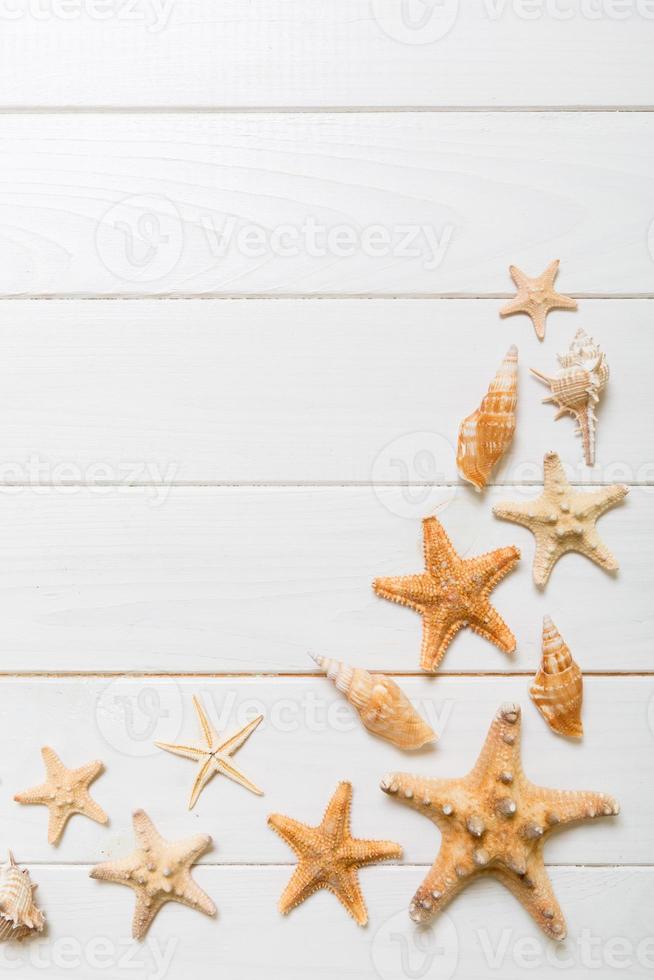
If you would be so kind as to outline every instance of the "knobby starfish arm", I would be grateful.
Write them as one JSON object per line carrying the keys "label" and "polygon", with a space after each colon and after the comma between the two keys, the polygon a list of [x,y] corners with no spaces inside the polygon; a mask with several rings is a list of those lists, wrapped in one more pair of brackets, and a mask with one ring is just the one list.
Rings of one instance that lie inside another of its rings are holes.
{"label": "knobby starfish arm", "polygon": [[375,593],[379,596],[388,600],[408,607],[418,612],[422,613],[426,607],[421,598],[426,588],[427,576],[421,574],[416,575],[385,577],[377,578],[372,583]]}
{"label": "knobby starfish arm", "polygon": [[521,556],[520,550],[514,546],[508,546],[480,556],[476,561],[481,564],[484,569],[483,575],[484,583],[482,589],[484,595],[488,596],[504,577],[515,567]]}
{"label": "knobby starfish arm", "polygon": [[550,536],[543,533],[535,532],[536,547],[533,564],[533,581],[539,588],[543,588],[547,583],[553,568],[557,561],[568,549],[565,542],[554,543],[554,539]]}
{"label": "knobby starfish arm", "polygon": [[212,900],[207,894],[193,879],[189,874],[185,874],[181,884],[182,889],[181,894],[175,894],[174,899],[187,906],[200,911],[209,916],[215,916],[217,912],[216,906]]}
{"label": "knobby starfish arm", "polygon": [[367,909],[359,881],[355,871],[345,868],[339,870],[333,882],[326,882],[326,886],[338,899],[359,926],[366,926],[368,919]]}
{"label": "knobby starfish arm", "polygon": [[133,827],[136,839],[139,846],[146,850],[153,846],[166,846],[167,842],[160,836],[154,825],[146,813],[141,808],[133,813]]}
{"label": "knobby starfish arm", "polygon": [[360,867],[370,864],[388,860],[400,859],[402,855],[402,847],[394,842],[382,840],[349,839],[343,851],[344,861],[356,867]]}
{"label": "knobby starfish arm", "polygon": [[629,492],[629,487],[625,485],[612,485],[595,491],[577,495],[575,499],[575,508],[578,512],[580,517],[590,517],[596,519],[623,500]]}
{"label": "knobby starfish arm", "polygon": [[87,792],[85,792],[80,803],[79,812],[93,820],[99,823],[104,824],[108,823],[108,817],[104,810],[93,800]]}
{"label": "knobby starfish arm", "polygon": [[489,772],[495,775],[498,784],[510,786],[517,781],[522,772],[520,749],[521,731],[521,710],[519,705],[511,703],[504,703],[493,719],[480,754],[469,776],[471,784],[481,786]]}
{"label": "knobby starfish arm", "polygon": [[352,792],[352,784],[346,781],[342,781],[338,785],[326,808],[321,825],[321,830],[339,841],[349,835]]}
{"label": "knobby starfish arm", "polygon": [[51,789],[48,784],[40,784],[40,785],[18,793],[14,794],[14,801],[19,803],[28,805],[39,804],[48,804],[50,801]]}
{"label": "knobby starfish arm", "polygon": [[609,795],[590,791],[570,791],[535,788],[535,792],[539,794],[543,810],[543,825],[552,827],[561,826],[603,816],[618,815],[620,807],[616,799]]}
{"label": "knobby starfish arm", "polygon": [[423,670],[434,672],[438,669],[447,648],[456,634],[462,629],[465,624],[464,620],[455,618],[451,614],[451,610],[445,605],[441,605],[436,608],[431,608],[424,613],[420,660],[420,665]]}
{"label": "knobby starfish arm", "polygon": [[132,854],[125,858],[97,865],[90,872],[90,877],[97,880],[106,881],[125,885],[134,888],[138,887],[137,883],[132,876],[139,866],[139,858],[137,854]]}
{"label": "knobby starfish arm", "polygon": [[154,919],[160,910],[165,901],[161,896],[157,896],[153,899],[143,894],[138,894],[134,911],[132,923],[132,937],[135,939],[143,939]]}
{"label": "knobby starfish arm", "polygon": [[447,827],[455,813],[455,803],[461,787],[460,780],[434,779],[398,772],[393,772],[384,776],[380,783],[380,789],[426,816],[442,828]]}
{"label": "knobby starfish arm", "polygon": [[423,520],[423,549],[426,568],[431,571],[442,566],[445,562],[450,568],[461,562],[444,528],[438,519],[434,517],[430,517]]}
{"label": "knobby starfish arm", "polygon": [[73,771],[71,775],[72,781],[86,784],[87,786],[95,780],[104,770],[104,764],[100,761],[94,761]]}
{"label": "knobby starfish arm", "polygon": [[516,523],[531,529],[535,522],[544,524],[548,523],[547,515],[539,513],[532,502],[519,503],[510,501],[503,501],[493,506],[493,515],[501,519]]}
{"label": "knobby starfish arm", "polygon": [[565,921],[543,862],[541,845],[534,850],[528,865],[527,873],[521,876],[517,876],[500,867],[494,868],[493,872],[497,879],[511,891],[543,931],[555,940],[563,940],[566,935]]}
{"label": "knobby starfish arm", "polygon": [[55,807],[49,807],[48,832],[48,844],[54,845],[58,844],[60,840],[69,819],[72,815],[72,811],[68,810],[60,810]]}
{"label": "knobby starfish arm", "polygon": [[296,854],[300,856],[306,851],[308,846],[314,845],[316,851],[320,843],[320,836],[317,830],[289,817],[279,814],[271,814],[268,818],[268,825],[293,849]]}
{"label": "knobby starfish arm", "polygon": [[48,747],[42,747],[41,752],[42,758],[46,769],[46,773],[49,779],[55,779],[63,775],[66,771],[63,764],[54,750]]}
{"label": "knobby starfish arm", "polygon": [[278,905],[279,911],[284,915],[288,914],[291,910],[306,900],[320,888],[326,886],[322,865],[318,861],[306,860],[301,860],[281,896]]}
{"label": "knobby starfish arm", "polygon": [[465,879],[456,874],[453,856],[449,854],[449,849],[442,846],[432,867],[412,898],[409,908],[409,915],[414,922],[421,923],[426,922],[445,907],[461,889],[465,883]]}
{"label": "knobby starfish arm", "polygon": [[502,618],[489,602],[470,620],[470,625],[473,631],[488,640],[505,653],[513,653],[516,648],[516,638]]}

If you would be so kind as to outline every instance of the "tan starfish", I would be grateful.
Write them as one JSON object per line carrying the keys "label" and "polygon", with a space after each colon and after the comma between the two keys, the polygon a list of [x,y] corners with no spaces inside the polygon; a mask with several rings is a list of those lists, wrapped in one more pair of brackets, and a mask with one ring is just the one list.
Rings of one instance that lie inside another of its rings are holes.
{"label": "tan starfish", "polygon": [[599,517],[625,497],[629,489],[626,485],[611,485],[588,493],[573,489],[567,480],[558,455],[552,451],[544,456],[544,486],[542,494],[537,498],[524,503],[504,502],[494,505],[493,512],[497,517],[523,525],[535,535],[536,548],[533,566],[533,580],[541,588],[547,583],[554,564],[569,550],[581,553],[606,570],[613,571],[618,570],[618,563],[602,542],[595,526]]}
{"label": "tan starfish", "polygon": [[90,796],[89,785],[105,770],[102,761],[94,761],[78,769],[70,770],[66,768],[52,748],[44,747],[41,751],[47,778],[45,783],[15,795],[13,800],[22,804],[47,806],[49,811],[48,843],[57,844],[70,817],[78,813],[104,825],[108,822],[108,817],[102,809]]}
{"label": "tan starfish", "polygon": [[516,295],[499,313],[503,317],[525,312],[532,320],[539,340],[544,340],[547,314],[554,309],[577,310],[577,301],[571,297],[557,293],[554,288],[554,282],[558,273],[559,263],[558,258],[550,264],[542,275],[532,279],[515,266],[511,265],[509,271],[518,291]]}
{"label": "tan starfish", "polygon": [[216,915],[216,908],[212,900],[194,881],[190,872],[191,867],[213,842],[209,835],[200,835],[180,841],[169,842],[160,836],[151,820],[143,810],[139,809],[133,815],[133,825],[138,848],[127,858],[96,865],[89,874],[94,879],[126,885],[135,891],[137,898],[133,921],[132,936],[141,940],[164,903],[174,901],[212,916]]}
{"label": "tan starfish", "polygon": [[245,777],[233,764],[230,758],[235,751],[242,746],[264,718],[260,715],[237,732],[225,739],[218,735],[208,719],[198,698],[194,696],[193,701],[199,719],[206,744],[202,746],[179,745],[155,741],[156,746],[164,750],[199,763],[199,770],[190,795],[189,809],[193,808],[203,789],[213,776],[219,773],[227,776],[257,795],[264,795],[262,791]]}
{"label": "tan starfish", "polygon": [[267,822],[289,845],[299,857],[298,865],[279,902],[279,911],[284,914],[303,902],[320,888],[326,888],[334,894],[359,925],[365,925],[368,919],[366,906],[358,880],[357,870],[364,865],[401,857],[403,848],[393,842],[357,839],[352,838],[350,832],[350,816],[352,789],[350,782],[340,782],[330,801],[319,827],[308,826],[288,817],[277,814],[270,815]]}
{"label": "tan starfish", "polygon": [[506,653],[514,652],[516,644],[515,637],[489,601],[489,594],[519,560],[521,552],[515,547],[509,546],[469,559],[463,559],[457,554],[440,522],[434,516],[423,520],[425,572],[420,574],[374,579],[373,589],[379,596],[414,609],[423,615],[423,636],[421,652],[421,666],[424,670],[436,671],[450,642],[460,629],[467,626]]}
{"label": "tan starfish", "polygon": [[599,793],[552,790],[533,785],[523,774],[520,753],[521,710],[519,705],[505,703],[495,716],[480,755],[472,771],[461,779],[433,779],[401,773],[388,774],[380,783],[383,791],[396,797],[434,822],[442,834],[441,848],[432,867],[412,900],[409,913],[414,921],[423,922],[442,910],[463,887],[479,876],[492,875],[509,888],[543,930],[556,940],[565,938],[565,922],[544,866],[543,842],[553,828],[598,816],[617,814],[620,807],[612,797]]}

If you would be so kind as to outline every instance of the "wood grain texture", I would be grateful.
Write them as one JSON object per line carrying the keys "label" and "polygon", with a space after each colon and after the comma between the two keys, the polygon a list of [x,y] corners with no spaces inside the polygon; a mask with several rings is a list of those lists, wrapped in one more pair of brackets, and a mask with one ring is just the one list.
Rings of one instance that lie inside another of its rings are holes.
{"label": "wood grain texture", "polygon": [[555,257],[563,260],[558,285],[565,293],[651,293],[654,265],[647,240],[654,213],[654,115],[649,113],[352,113],[342,114],[15,114],[3,118],[0,164],[0,295],[285,294],[512,293],[507,267],[511,262],[536,275]]}
{"label": "wood grain texture", "polygon": [[[654,352],[650,300],[582,301],[578,316],[551,316],[546,345],[539,345],[527,318],[499,321],[499,300],[346,300],[335,302],[284,300],[225,300],[200,302],[125,301],[121,302],[27,301],[0,304],[0,413],[3,446],[0,482],[123,482],[401,483],[420,484],[457,481],[455,450],[459,424],[478,404],[504,352],[513,341],[520,347],[518,426],[512,447],[491,480],[500,483],[540,481],[543,454],[555,446],[575,481],[644,483],[654,481],[654,460],[648,458],[649,420],[654,412],[654,393],[639,365]],[[591,332],[607,352],[612,378],[599,410],[597,466],[583,466],[581,444],[572,419],[554,422],[555,409],[540,402],[548,391],[528,373],[529,366],[551,373],[556,367],[555,350],[565,350],[579,322]]]}
{"label": "wood grain texture", "polygon": [[[621,816],[587,823],[549,838],[545,858],[551,864],[649,864],[654,842],[654,801],[641,789],[654,775],[651,747],[654,743],[654,679],[591,677],[585,679],[584,740],[579,744],[554,736],[527,697],[529,678],[398,678],[406,693],[441,736],[436,745],[414,753],[404,752],[367,732],[353,710],[325,677],[205,679],[3,679],[0,684],[7,727],[0,799],[3,817],[3,841],[28,863],[91,863],[120,856],[129,838],[131,812],[141,806],[175,838],[208,831],[217,845],[201,862],[213,864],[293,864],[293,853],[266,825],[267,814],[277,812],[317,826],[336,784],[344,778],[353,782],[353,829],[355,836],[394,840],[403,846],[405,863],[431,864],[440,836],[428,820],[380,792],[379,783],[385,772],[397,770],[435,777],[461,777],[474,765],[495,712],[503,701],[516,701],[524,707],[523,763],[527,776],[538,784],[555,788],[596,790],[614,795],[621,804]],[[52,744],[69,769],[97,758],[104,761],[107,771],[93,784],[93,796],[111,817],[107,828],[80,817],[72,818],[57,849],[47,845],[47,810],[12,803],[13,793],[41,781],[40,745]],[[261,712],[265,720],[235,758],[237,766],[266,792],[260,799],[224,777],[214,777],[191,812],[186,809],[196,772],[195,764],[156,749],[154,740],[199,744],[201,737],[191,698],[198,693],[216,728],[228,734]]]}
{"label": "wood grain texture", "polygon": [[579,555],[566,555],[542,594],[530,582],[534,542],[530,532],[491,517],[491,505],[500,498],[538,495],[539,488],[494,488],[483,498],[464,488],[435,489],[417,499],[408,488],[3,488],[3,522],[0,529],[2,622],[0,666],[2,670],[165,671],[306,671],[308,650],[376,668],[418,672],[421,620],[417,613],[375,597],[371,587],[373,577],[423,570],[421,517],[436,510],[461,554],[475,554],[513,543],[523,549],[523,562],[492,594],[495,605],[517,635],[518,653],[509,657],[467,630],[456,636],[443,661],[443,671],[509,671],[533,668],[539,655],[542,614],[551,612],[582,668],[594,670],[652,670],[652,621],[649,613],[654,571],[651,560],[654,498],[648,488],[634,488],[624,504],[601,519],[599,532],[622,566],[614,577]]}
{"label": "wood grain texture", "polygon": [[45,975],[82,976],[87,980],[125,974],[137,980],[153,980],[190,975],[204,980],[225,969],[235,980],[246,980],[263,972],[273,980],[286,980],[289,976],[326,978],[349,975],[371,980],[411,976],[417,971],[443,978],[500,975],[507,980],[519,980],[535,975],[553,980],[565,969],[581,980],[613,980],[617,974],[638,978],[652,975],[654,870],[650,868],[551,868],[553,884],[568,922],[568,941],[556,949],[541,935],[519,904],[494,881],[480,881],[463,892],[431,928],[418,931],[407,915],[408,903],[424,874],[425,868],[369,867],[360,873],[371,922],[364,930],[356,926],[331,894],[320,892],[286,918],[280,916],[275,906],[290,874],[290,868],[197,868],[193,875],[212,897],[220,910],[214,920],[172,903],[161,911],[144,942],[136,945],[128,938],[134,899],[128,889],[89,880],[87,867],[37,868],[33,871],[40,883],[39,898],[50,914],[48,938],[36,943],[0,947],[3,967],[31,980]]}
{"label": "wood grain texture", "polygon": [[40,3],[38,17],[30,16],[27,2],[4,4],[0,40],[0,104],[7,106],[286,106],[611,105],[648,105],[654,103],[650,59],[654,28],[652,7],[647,2],[585,5],[470,0],[436,5],[433,12],[417,3],[403,5],[392,0],[330,0],[329,4],[306,3],[301,0],[257,0],[246,5],[235,0],[182,2],[143,0],[129,4],[123,0],[110,6],[85,3],[61,5],[66,15],[57,16],[58,3]]}

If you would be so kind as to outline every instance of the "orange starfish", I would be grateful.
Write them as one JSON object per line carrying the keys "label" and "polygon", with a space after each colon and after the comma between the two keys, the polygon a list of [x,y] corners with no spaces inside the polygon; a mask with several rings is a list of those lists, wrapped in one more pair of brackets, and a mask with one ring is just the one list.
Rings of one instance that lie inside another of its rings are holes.
{"label": "orange starfish", "polygon": [[505,547],[470,559],[463,559],[457,554],[440,522],[434,516],[423,520],[424,548],[426,571],[422,574],[374,579],[373,589],[379,596],[414,609],[423,615],[423,636],[421,652],[421,666],[424,670],[436,671],[450,642],[461,628],[469,627],[505,652],[512,653],[516,646],[515,637],[489,601],[489,594],[519,560],[521,552],[514,546]]}
{"label": "orange starfish", "polygon": [[571,297],[557,293],[554,288],[554,281],[558,273],[559,259],[553,261],[539,277],[531,278],[515,266],[511,265],[509,271],[518,291],[516,295],[500,312],[500,316],[504,317],[519,313],[526,313],[532,320],[539,340],[544,340],[547,314],[554,309],[577,310],[577,301]]}

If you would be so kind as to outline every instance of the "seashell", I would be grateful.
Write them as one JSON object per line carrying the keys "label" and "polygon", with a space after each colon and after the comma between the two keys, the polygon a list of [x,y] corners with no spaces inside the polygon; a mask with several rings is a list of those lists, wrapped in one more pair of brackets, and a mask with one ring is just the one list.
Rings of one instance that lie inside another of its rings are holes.
{"label": "seashell", "polygon": [[326,671],[327,676],[355,707],[367,729],[373,733],[404,749],[417,749],[429,742],[436,740],[438,736],[416,711],[409,700],[396,683],[384,674],[374,674],[360,668],[356,668],[336,660],[314,656],[315,662]]}
{"label": "seashell", "polygon": [[19,941],[34,933],[41,933],[44,928],[44,915],[34,902],[34,896],[37,886],[31,882],[28,870],[19,868],[11,852],[9,852],[9,863],[0,870],[0,943],[14,938]]}
{"label": "seashell", "polygon": [[538,709],[552,729],[557,733],[572,737],[579,738],[583,733],[581,714],[583,691],[583,680],[581,670],[572,657],[569,649],[549,616],[543,618],[542,661],[530,690],[530,694]]}
{"label": "seashell", "polygon": [[550,387],[552,394],[544,399],[545,403],[555,403],[559,408],[556,420],[569,413],[576,419],[582,439],[586,465],[592,466],[595,462],[596,428],[597,420],[594,409],[608,381],[609,370],[605,355],[594,341],[580,328],[566,353],[557,355],[561,367],[553,378],[532,368],[530,372]]}
{"label": "seashell", "polygon": [[493,468],[506,451],[513,437],[516,421],[515,411],[517,399],[517,364],[518,352],[516,346],[511,345],[478,409],[462,421],[459,430],[457,452],[457,466],[462,476],[478,490],[484,489]]}

